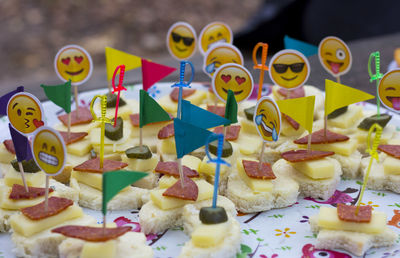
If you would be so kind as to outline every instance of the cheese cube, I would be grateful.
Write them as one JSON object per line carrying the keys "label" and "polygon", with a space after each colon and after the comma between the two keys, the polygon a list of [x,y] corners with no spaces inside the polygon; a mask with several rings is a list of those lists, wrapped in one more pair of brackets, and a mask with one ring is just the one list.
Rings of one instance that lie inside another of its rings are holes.
{"label": "cheese cube", "polygon": [[[98,122],[88,122],[90,123],[75,125],[70,127],[71,132],[86,132],[90,133],[92,129],[100,126],[100,123]],[[65,124],[60,123],[60,124],[54,126],[54,129],[61,131],[67,132],[68,130],[67,126],[63,125]]]}
{"label": "cheese cube", "polygon": [[185,155],[182,159],[182,165],[186,166],[194,170],[198,171],[200,167],[201,161],[199,158],[191,155]]}
{"label": "cheese cube", "polygon": [[237,170],[240,177],[247,185],[249,187],[255,192],[269,192],[273,190],[273,184],[271,180],[267,180],[252,178],[248,177],[243,167],[242,160],[238,158],[237,163]]}
{"label": "cheese cube", "polygon": [[[207,156],[205,156],[202,161],[199,168],[198,172],[209,176],[215,176],[216,164],[212,162],[208,163],[209,160]],[[220,168],[220,174],[221,176],[225,174],[228,170],[228,166],[224,165],[221,165]],[[212,158],[215,158],[214,154],[213,156],[212,154]],[[227,162],[229,162],[228,160]]]}
{"label": "cheese cube", "polygon": [[66,221],[83,216],[84,214],[82,210],[78,205],[74,204],[63,211],[53,216],[48,217],[40,220],[32,220],[23,215],[22,213],[11,216],[9,221],[12,229],[15,232],[26,237],[32,236],[33,235],[44,230],[51,228]]}
{"label": "cheese cube", "polygon": [[367,223],[363,223],[344,221],[339,219],[336,208],[325,207],[321,207],[318,217],[318,226],[324,229],[350,231],[371,234],[378,234],[384,231],[386,227],[386,214],[382,212],[374,211],[372,213],[371,221]]}
{"label": "cheese cube", "polygon": [[[171,121],[167,121],[165,122],[160,122],[148,124],[144,126],[142,130],[143,136],[145,138],[150,137],[152,138],[157,137],[159,131]],[[134,138],[138,138],[140,134],[140,128],[135,126],[132,126],[131,129],[131,137]]]}
{"label": "cheese cube", "polygon": [[253,134],[257,136],[258,136],[258,132],[256,127],[253,121],[251,121],[246,118],[241,118],[239,122],[240,122],[241,128],[241,130],[245,133],[249,134]]}
{"label": "cheese cube", "polygon": [[[164,110],[170,113],[175,114],[177,111],[177,102],[172,101],[169,95],[165,95],[158,100],[158,103],[162,106]],[[206,91],[202,90],[197,90],[191,95],[184,99],[190,101],[192,105],[197,105],[201,104],[206,97]]]}
{"label": "cheese cube", "polygon": [[[326,144],[312,144],[312,148],[313,150],[326,151],[332,151],[338,154],[346,156],[349,156],[356,151],[358,143],[357,140],[351,139],[348,140],[343,142],[338,142]],[[307,146],[305,145],[298,145],[303,148],[307,148]]]}
{"label": "cheese cube", "polygon": [[354,127],[358,125],[357,123],[363,116],[363,110],[361,105],[350,105],[345,113],[338,116],[332,119],[328,119],[328,126],[331,126],[346,129],[344,128]]}
{"label": "cheese cube", "polygon": [[158,185],[160,189],[165,189],[170,187],[174,184],[175,184],[178,179],[172,176],[165,175],[161,177],[158,182]]}
{"label": "cheese cube", "polygon": [[176,148],[175,141],[174,137],[172,137],[165,139],[161,140],[161,153],[166,154],[176,154]]}
{"label": "cheese cube", "polygon": [[[0,208],[4,209],[13,210],[18,210],[22,208],[33,206],[43,201],[44,201],[44,196],[39,197],[32,199],[23,199],[17,200],[9,199],[9,196],[11,192],[12,188],[4,186],[3,185],[0,189]],[[51,192],[50,194],[49,192],[49,196],[53,196],[55,192]]]}
{"label": "cheese cube", "polygon": [[85,172],[77,171],[73,170],[71,174],[71,178],[75,178],[78,182],[82,183],[97,189],[101,191],[102,189],[102,173],[97,173]]}
{"label": "cheese cube", "polygon": [[314,160],[308,161],[291,163],[292,166],[298,171],[313,179],[322,179],[329,178],[333,177],[334,173],[334,167],[333,163],[328,160],[323,158],[323,159]]}
{"label": "cheese cube", "polygon": [[66,146],[67,148],[67,152],[74,155],[81,156],[89,153],[92,147],[90,140],[87,136],[86,138],[74,143],[72,143]]}
{"label": "cheese cube", "polygon": [[[21,174],[21,173],[17,171],[10,165],[9,166],[5,166],[9,170],[5,171],[3,169],[3,172],[5,172],[4,181],[6,186],[12,187],[13,184],[18,184],[23,185]],[[24,173],[26,182],[28,186],[32,186],[36,187],[43,186],[45,183],[45,173],[42,171],[41,171],[34,173],[30,173],[26,172]]]}
{"label": "cheese cube", "polygon": [[5,144],[0,144],[0,163],[2,163],[9,164],[14,158],[15,160],[15,155],[8,151],[4,145]]}
{"label": "cheese cube", "polygon": [[[383,129],[382,134],[380,140],[380,144],[388,144],[388,141],[391,140],[396,132],[396,127],[394,126],[388,125]],[[357,127],[356,136],[359,144],[366,144],[368,135],[368,130],[358,129]]]}
{"label": "cheese cube", "polygon": [[400,159],[395,158],[390,156],[388,156],[383,162],[384,173],[386,174],[390,174],[399,175],[400,173]]}
{"label": "cheese cube", "polygon": [[124,162],[128,164],[128,168],[135,171],[143,171],[145,172],[154,170],[160,158],[156,155],[154,153],[150,159],[132,159],[127,157],[126,154],[123,154],[122,157],[122,162]]}
{"label": "cheese cube", "polygon": [[197,227],[193,232],[191,236],[191,240],[194,245],[201,248],[205,248],[217,246],[219,244],[224,240],[226,236],[226,232],[230,231],[229,230],[229,225],[228,220],[227,222],[216,224],[212,224],[210,225],[206,224],[202,224]]}
{"label": "cheese cube", "polygon": [[81,251],[80,258],[114,258],[117,250],[116,240],[108,240],[110,241],[100,242],[90,242],[86,241],[83,246]]}
{"label": "cheese cube", "polygon": [[239,146],[239,151],[244,155],[250,155],[255,154],[259,152],[262,146],[263,141],[262,140],[258,135],[247,135],[241,134],[236,141],[231,141],[235,143]]}

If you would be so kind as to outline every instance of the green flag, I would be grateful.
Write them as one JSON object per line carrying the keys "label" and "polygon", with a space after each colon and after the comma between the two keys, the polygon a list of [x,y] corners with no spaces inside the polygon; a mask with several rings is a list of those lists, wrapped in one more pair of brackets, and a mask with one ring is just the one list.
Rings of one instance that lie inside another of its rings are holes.
{"label": "green flag", "polygon": [[102,211],[104,216],[107,211],[107,203],[117,194],[123,189],[128,186],[144,177],[149,174],[143,172],[129,171],[117,170],[119,171],[111,171],[103,173],[103,177],[102,186],[103,192]]}
{"label": "green flag", "polygon": [[140,90],[140,115],[139,113],[140,121],[140,127],[142,127],[147,124],[155,122],[167,121],[171,120],[171,119],[168,113],[151,97],[149,95],[146,91],[142,90]]}
{"label": "green flag", "polygon": [[69,80],[69,81],[63,84],[51,86],[52,85],[44,85],[42,84],[40,85],[43,89],[45,93],[49,100],[50,100],[55,104],[62,108],[63,108],[66,113],[70,113],[71,111],[71,80]]}
{"label": "green flag", "polygon": [[[225,110],[225,118],[229,120],[230,120],[230,124],[231,124],[236,123],[238,122],[237,117],[238,107],[234,94],[232,90],[228,90],[227,99]],[[224,125],[226,126],[229,125],[229,124]]]}

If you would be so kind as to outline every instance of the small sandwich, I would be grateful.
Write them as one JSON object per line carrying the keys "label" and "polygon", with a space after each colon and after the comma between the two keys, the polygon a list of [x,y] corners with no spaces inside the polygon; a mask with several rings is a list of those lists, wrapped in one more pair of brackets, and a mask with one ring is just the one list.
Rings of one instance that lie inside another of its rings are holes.
{"label": "small sandwich", "polygon": [[[139,102],[133,99],[129,99],[129,101],[125,100],[124,95],[122,92],[119,100],[118,111],[118,116],[122,117],[122,119],[127,120],[129,119],[129,115],[133,113],[137,113],[139,110]],[[116,105],[117,101],[117,94],[112,94],[108,93],[106,94],[107,98],[107,102],[106,117],[110,117],[110,118],[115,116]],[[94,105],[93,109],[96,110],[101,110],[101,102],[96,102]]]}
{"label": "small sandwich", "polygon": [[191,236],[191,240],[185,243],[179,256],[180,258],[189,257],[199,257],[209,258],[213,257],[217,258],[230,258],[236,257],[237,252],[240,250],[241,237],[240,226],[239,222],[230,215],[228,215],[223,207],[216,206],[218,207],[202,207],[198,213],[197,219],[199,222],[190,234]]}
{"label": "small sandwich", "polygon": [[[95,210],[100,210],[102,206],[102,173],[109,171],[119,170],[128,166],[128,164],[123,162],[112,160],[104,159],[103,164],[103,168],[100,168],[100,158],[94,158],[83,163],[73,168],[70,180],[70,186],[74,189],[79,192],[79,205]],[[108,208],[111,210],[121,210],[136,209],[142,207],[142,196],[147,194],[147,190],[140,188],[129,186],[125,188],[109,202]]]}
{"label": "small sandwich", "polygon": [[117,228],[114,222],[112,227],[109,225],[104,229],[98,226],[84,226],[68,225],[52,229],[53,233],[61,234],[67,238],[58,246],[58,256],[61,258],[93,258],[97,257],[118,258],[132,257],[143,258],[149,258],[154,257],[152,248],[146,244],[146,238],[143,233],[133,232],[131,231],[132,227],[126,226]]}
{"label": "small sandwich", "polygon": [[[311,134],[311,149],[321,151],[331,151],[336,153],[331,157],[336,160],[340,163],[342,170],[344,178],[355,178],[359,177],[360,173],[360,165],[362,156],[360,152],[357,150],[358,142],[356,139],[350,139],[350,137],[333,132],[329,130],[326,130],[326,136],[323,128],[320,130],[316,131]],[[308,139],[308,135],[294,141],[300,148],[305,149],[307,148]]]}
{"label": "small sandwich", "polygon": [[[379,161],[372,163],[367,185],[368,188],[374,190],[388,190],[393,192],[400,193],[400,145],[388,144],[379,145],[378,150],[381,152],[379,156]],[[367,157],[362,159],[361,164],[362,172],[365,177],[371,157]]]}
{"label": "small sandwich", "polygon": [[280,171],[274,171],[269,163],[263,162],[260,168],[259,161],[252,159],[238,159],[236,165],[233,165],[232,172],[228,179],[226,195],[235,205],[237,210],[244,213],[248,213],[264,211],[276,208],[281,208],[289,206],[293,204],[297,201],[297,197],[299,193],[299,185],[294,179],[276,172]]}
{"label": "small sandwich", "polygon": [[[158,100],[158,102],[165,111],[174,115],[177,113],[177,109],[179,96],[179,90],[178,88],[174,88],[170,93],[169,95],[166,95],[162,97]],[[182,98],[190,102],[195,105],[200,105],[206,97],[207,93],[203,90],[191,89],[183,89],[182,92]]]}
{"label": "small sandwich", "polygon": [[282,153],[282,159],[278,160],[273,166],[273,170],[279,174],[286,175],[291,178],[292,178],[298,182],[300,188],[300,192],[303,196],[321,199],[325,200],[331,197],[334,193],[338,184],[340,182],[342,171],[340,164],[337,160],[328,157],[334,155],[334,152],[307,150],[295,150]]}
{"label": "small sandwich", "polygon": [[[99,126],[99,122],[93,123],[92,122],[93,118],[89,108],[80,106],[77,113],[76,109],[70,113],[71,119],[71,126],[70,128],[71,132],[88,132],[88,133],[94,128]],[[64,115],[59,115],[58,118],[61,122],[62,123],[55,126],[54,127],[55,129],[61,131],[68,131],[68,114],[62,114]]]}
{"label": "small sandwich", "polygon": [[386,214],[379,211],[372,211],[372,206],[360,206],[357,214],[356,208],[358,207],[339,203],[337,208],[329,207],[320,207],[319,214],[311,217],[309,221],[312,232],[318,233],[317,238],[316,248],[327,249],[342,249],[352,253],[358,256],[363,256],[368,249],[394,245],[399,235],[386,225],[387,221]]}
{"label": "small sandwich", "polygon": [[71,200],[53,196],[48,199],[48,206],[46,211],[44,201],[39,204],[21,209],[20,213],[11,216],[9,221],[13,232],[11,238],[16,247],[12,250],[17,257],[58,257],[58,247],[65,238],[63,235],[52,233],[51,230],[55,227],[66,225],[87,225],[96,223],[96,220],[92,217],[84,214],[81,208]]}
{"label": "small sandwich", "polygon": [[0,163],[4,164],[8,164],[13,160],[15,159],[15,154],[16,154],[13,142],[11,139],[8,139],[3,141],[3,144],[0,144]]}

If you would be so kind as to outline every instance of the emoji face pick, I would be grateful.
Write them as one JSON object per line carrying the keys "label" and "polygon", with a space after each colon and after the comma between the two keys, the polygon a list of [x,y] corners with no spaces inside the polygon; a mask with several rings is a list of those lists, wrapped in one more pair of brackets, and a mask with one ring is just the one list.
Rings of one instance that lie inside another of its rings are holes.
{"label": "emoji face pick", "polygon": [[246,100],[250,95],[253,89],[253,79],[251,75],[247,69],[240,65],[231,63],[229,63],[221,66],[214,74],[212,80],[212,84],[213,90],[216,95],[220,99],[225,103],[227,99],[228,89],[232,90],[235,96],[237,103]]}
{"label": "emoji face pick", "polygon": [[384,106],[393,111],[399,113],[400,111],[400,69],[395,69],[385,74],[380,81],[378,88],[378,95],[380,100],[383,104]]}
{"label": "emoji face pick", "polygon": [[275,54],[272,58],[270,62],[269,69],[269,74],[272,81],[276,84],[287,89],[294,89],[303,85],[307,80],[309,76],[310,72],[310,66],[307,58],[303,54],[296,50],[282,50]]}
{"label": "emoji face pick", "polygon": [[201,53],[204,55],[207,50],[214,44],[219,42],[221,43],[225,43],[232,44],[233,38],[233,34],[229,26],[226,24],[222,22],[212,22],[204,27],[200,33],[199,48]]}
{"label": "emoji face pick", "polygon": [[324,69],[333,76],[336,77],[340,76],[346,73],[350,70],[352,63],[352,56],[349,47],[340,39],[336,37],[330,36],[323,39],[320,43],[318,49],[318,54],[320,62]]}
{"label": "emoji face pick", "polygon": [[235,63],[243,66],[243,58],[241,53],[239,49],[232,45],[227,43],[215,43],[212,47],[208,49],[204,56],[203,67],[204,72],[211,77],[213,76],[215,71],[222,65],[228,63]]}
{"label": "emoji face pick", "polygon": [[64,142],[61,135],[55,130],[49,127],[44,126],[37,131],[34,136],[32,142],[32,148],[33,156],[35,161],[42,170],[48,175],[53,176],[61,173],[64,167],[66,160],[66,150]]}
{"label": "emoji face pick", "polygon": [[185,22],[177,22],[171,26],[167,34],[167,47],[170,54],[176,59],[181,60],[188,59],[194,55],[195,51],[197,38],[196,33],[193,27],[189,24]]}
{"label": "emoji face pick", "polygon": [[273,141],[277,141],[279,137],[281,128],[281,114],[277,105],[273,99],[264,95],[257,103],[255,110],[254,118],[254,122],[256,125],[257,130],[260,136],[266,141],[272,142]]}
{"label": "emoji face pick", "polygon": [[36,97],[29,93],[22,92],[16,94],[11,97],[8,103],[7,108],[7,115],[11,124],[16,130],[25,135],[33,133],[35,130],[44,125],[43,121],[44,117],[43,109],[40,102]]}

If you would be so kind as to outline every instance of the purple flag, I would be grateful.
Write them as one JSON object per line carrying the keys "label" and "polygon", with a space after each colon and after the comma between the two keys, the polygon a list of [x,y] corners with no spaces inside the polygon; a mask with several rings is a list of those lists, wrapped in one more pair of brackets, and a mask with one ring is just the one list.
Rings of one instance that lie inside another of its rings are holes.
{"label": "purple flag", "polygon": [[7,115],[7,105],[10,98],[15,94],[16,94],[20,92],[24,92],[24,88],[23,86],[19,86],[17,89],[10,92],[0,97],[0,116],[4,116]]}
{"label": "purple flag", "polygon": [[11,136],[14,146],[18,162],[20,162],[24,160],[30,160],[33,158],[31,149],[30,144],[27,137],[21,134],[17,131],[9,124],[9,128]]}

